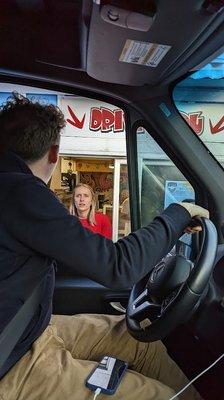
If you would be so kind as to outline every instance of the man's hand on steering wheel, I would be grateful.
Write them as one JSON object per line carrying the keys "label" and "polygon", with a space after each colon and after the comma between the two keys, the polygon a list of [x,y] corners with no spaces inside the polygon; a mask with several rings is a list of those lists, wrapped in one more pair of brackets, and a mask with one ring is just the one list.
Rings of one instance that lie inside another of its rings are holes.
{"label": "man's hand on steering wheel", "polygon": [[[180,202],[179,204],[185,208],[188,211],[192,218],[198,217],[209,218],[209,211],[206,209],[202,207],[191,203],[185,202]],[[201,225],[198,224],[197,220],[193,220],[191,224],[185,228],[185,232],[189,234],[200,232],[202,229]]]}

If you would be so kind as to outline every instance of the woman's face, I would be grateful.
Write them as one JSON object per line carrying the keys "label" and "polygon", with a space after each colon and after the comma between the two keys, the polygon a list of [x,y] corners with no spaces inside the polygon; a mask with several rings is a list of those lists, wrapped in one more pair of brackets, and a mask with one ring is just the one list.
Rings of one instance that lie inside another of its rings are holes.
{"label": "woman's face", "polygon": [[92,197],[91,193],[89,189],[85,187],[79,187],[75,189],[74,198],[74,202],[77,209],[78,213],[80,212],[82,213],[86,212],[86,215],[89,211],[92,203]]}

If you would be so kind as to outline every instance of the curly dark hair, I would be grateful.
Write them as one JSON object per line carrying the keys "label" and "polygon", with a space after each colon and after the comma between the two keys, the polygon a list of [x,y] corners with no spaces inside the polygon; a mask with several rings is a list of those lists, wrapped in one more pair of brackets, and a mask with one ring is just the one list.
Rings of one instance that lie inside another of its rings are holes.
{"label": "curly dark hair", "polygon": [[27,98],[14,92],[7,102],[0,107],[0,143],[3,150],[12,150],[26,162],[32,162],[40,159],[45,155],[52,145],[58,144],[61,130],[64,128],[66,123],[63,114],[59,108],[53,105],[43,105],[37,102],[32,102]]}

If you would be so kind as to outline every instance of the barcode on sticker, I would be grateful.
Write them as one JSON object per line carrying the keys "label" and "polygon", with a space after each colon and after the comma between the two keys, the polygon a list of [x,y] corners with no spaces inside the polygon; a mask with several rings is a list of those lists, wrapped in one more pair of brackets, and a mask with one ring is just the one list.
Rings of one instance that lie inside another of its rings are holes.
{"label": "barcode on sticker", "polygon": [[156,67],[160,62],[172,46],[153,43],[136,41],[127,39],[119,59],[119,61],[152,67]]}

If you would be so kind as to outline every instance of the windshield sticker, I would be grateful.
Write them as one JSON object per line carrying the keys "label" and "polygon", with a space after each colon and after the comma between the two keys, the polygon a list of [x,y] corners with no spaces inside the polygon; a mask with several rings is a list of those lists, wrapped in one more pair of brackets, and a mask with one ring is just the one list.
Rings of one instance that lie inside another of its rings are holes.
{"label": "windshield sticker", "polygon": [[119,59],[119,61],[124,62],[147,66],[150,67],[157,67],[160,62],[164,57],[171,47],[172,46],[153,43],[136,41],[127,39]]}
{"label": "windshield sticker", "polygon": [[166,179],[165,186],[164,209],[165,208],[166,208],[172,203],[181,202],[183,201],[190,202],[194,203],[194,190],[188,181],[173,181],[167,180]]}

